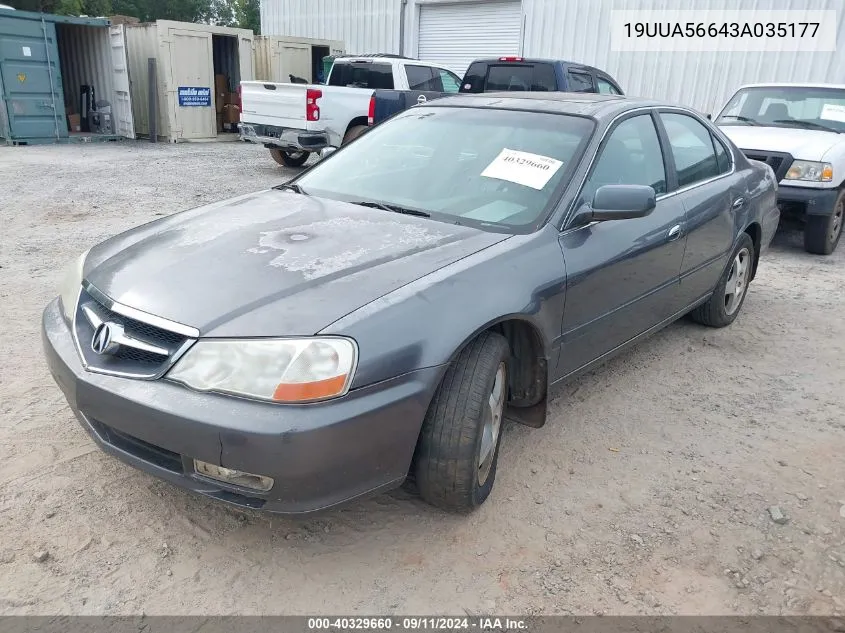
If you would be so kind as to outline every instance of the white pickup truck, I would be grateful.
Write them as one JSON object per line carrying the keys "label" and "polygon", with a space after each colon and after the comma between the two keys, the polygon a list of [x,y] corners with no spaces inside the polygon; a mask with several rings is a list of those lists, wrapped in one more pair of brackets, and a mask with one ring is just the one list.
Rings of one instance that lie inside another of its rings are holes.
{"label": "white pickup truck", "polygon": [[240,138],[244,141],[263,144],[279,164],[291,167],[303,166],[311,153],[326,147],[337,147],[352,140],[366,130],[374,90],[381,89],[458,91],[461,79],[448,68],[398,56],[362,56],[336,58],[325,84],[269,83],[254,81],[241,82],[242,113],[239,126]]}
{"label": "white pickup truck", "polygon": [[764,162],[771,166],[779,182],[777,200],[783,218],[795,217],[804,222],[804,248],[811,253],[827,255],[833,252],[841,238],[845,208],[845,85],[811,84],[758,84],[743,86],[734,94],[714,121],[748,158]]}

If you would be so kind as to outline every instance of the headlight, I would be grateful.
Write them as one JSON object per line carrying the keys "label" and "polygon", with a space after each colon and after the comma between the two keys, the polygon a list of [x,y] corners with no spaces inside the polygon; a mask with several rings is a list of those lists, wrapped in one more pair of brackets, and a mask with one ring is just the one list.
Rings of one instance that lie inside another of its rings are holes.
{"label": "headlight", "polygon": [[68,322],[72,321],[80,291],[83,278],[83,268],[89,251],[85,251],[65,269],[60,288],[60,296],[62,312]]}
{"label": "headlight", "polygon": [[346,393],[351,383],[357,358],[357,347],[353,340],[337,337],[299,338],[242,340],[199,340],[171,369],[167,377],[199,391],[212,391],[272,402],[311,402],[340,396]]}
{"label": "headlight", "polygon": [[821,182],[831,182],[833,178],[832,164],[827,163],[799,160],[795,160],[790,167],[785,177],[788,180],[799,180]]}

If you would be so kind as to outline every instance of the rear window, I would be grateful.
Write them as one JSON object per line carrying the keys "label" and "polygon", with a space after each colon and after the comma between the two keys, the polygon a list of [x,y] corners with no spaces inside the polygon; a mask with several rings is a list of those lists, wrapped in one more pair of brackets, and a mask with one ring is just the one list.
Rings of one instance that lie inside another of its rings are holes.
{"label": "rear window", "polygon": [[392,70],[390,64],[385,64],[366,62],[347,62],[343,63],[335,62],[330,73],[328,85],[374,89],[394,89]]}
{"label": "rear window", "polygon": [[469,68],[460,91],[477,93],[486,92],[509,91],[554,91],[558,88],[554,68],[551,64],[541,63],[532,64],[504,63],[498,64],[474,63]]}

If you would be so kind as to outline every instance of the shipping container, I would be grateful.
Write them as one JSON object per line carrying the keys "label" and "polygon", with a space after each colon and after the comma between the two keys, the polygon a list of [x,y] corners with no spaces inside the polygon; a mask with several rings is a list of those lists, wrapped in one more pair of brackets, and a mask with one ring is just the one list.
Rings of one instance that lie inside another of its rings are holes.
{"label": "shipping container", "polygon": [[[160,20],[153,23],[125,25],[133,109],[137,134],[148,137],[153,133],[159,138],[174,142],[215,139],[222,134],[236,134],[239,109],[237,93],[240,82],[254,79],[253,50],[254,32],[244,29]],[[150,58],[155,60],[155,82],[153,99],[150,90]],[[154,105],[155,117],[151,122],[150,107]]]}
{"label": "shipping container", "polygon": [[254,49],[255,79],[260,81],[279,82],[283,83],[295,80],[291,77],[303,79],[310,83],[319,83],[324,79],[323,58],[334,55],[340,55],[345,52],[343,41],[273,36],[256,36]]}
{"label": "shipping container", "polygon": [[[261,29],[264,34],[342,39],[349,51],[395,53],[442,64],[461,74],[474,58],[510,55],[564,59],[599,67],[617,79],[627,94],[665,100],[694,107],[705,113],[715,113],[741,84],[759,82],[798,82],[845,83],[845,69],[841,52],[845,47],[845,3],[839,0],[633,0],[261,0]],[[765,40],[765,50],[743,51],[749,40],[740,38],[717,50],[693,50],[686,38],[666,38],[662,50],[626,51],[613,44],[614,11],[650,11],[668,24],[672,11],[691,9],[704,12],[707,24],[731,23],[737,10],[747,11],[750,18],[766,24],[773,11],[792,10],[792,23],[800,27],[803,11],[829,11],[826,25],[835,31],[835,47],[818,46],[809,38],[803,50],[791,50],[777,37]]]}
{"label": "shipping container", "polygon": [[134,131],[123,25],[112,26],[107,19],[82,18],[0,9],[0,137],[7,144],[20,145],[78,140],[112,140],[122,137],[134,138]]}

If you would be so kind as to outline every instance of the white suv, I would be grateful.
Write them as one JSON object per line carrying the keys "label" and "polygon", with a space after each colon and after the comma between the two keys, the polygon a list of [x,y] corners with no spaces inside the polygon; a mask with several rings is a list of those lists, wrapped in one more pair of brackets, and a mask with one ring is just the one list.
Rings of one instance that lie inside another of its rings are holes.
{"label": "white suv", "polygon": [[771,166],[779,180],[778,203],[783,215],[797,216],[804,221],[804,246],[808,252],[827,255],[833,252],[841,236],[845,204],[845,85],[779,83],[745,85],[734,94],[714,121],[748,158],[764,162]]}

